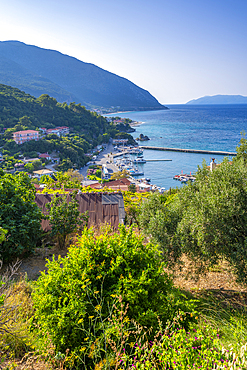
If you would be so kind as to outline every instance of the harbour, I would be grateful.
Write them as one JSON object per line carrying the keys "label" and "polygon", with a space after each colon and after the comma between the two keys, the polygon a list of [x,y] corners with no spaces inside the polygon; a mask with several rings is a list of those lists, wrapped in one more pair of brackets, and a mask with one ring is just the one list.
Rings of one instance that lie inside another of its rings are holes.
{"label": "harbour", "polygon": [[[128,172],[134,182],[135,181],[147,184],[145,177],[140,179],[141,176],[150,176],[151,174],[152,182],[156,185],[151,185],[154,190],[163,191],[172,187],[179,187],[190,181],[195,182],[195,172],[194,168],[195,164],[191,162],[192,156],[198,156],[199,163],[206,159],[207,165],[212,159],[212,155],[217,156],[218,160],[223,160],[224,156],[233,157],[237,153],[228,151],[200,150],[175,148],[155,147],[137,146],[139,147],[119,147],[115,146],[113,150],[119,152],[112,154],[112,161],[117,170],[122,171],[124,170]],[[157,170],[156,173],[156,179],[153,181],[152,171],[154,166],[153,162],[158,162],[157,166],[159,166],[160,174],[162,177],[162,183],[157,183]],[[186,167],[181,165],[182,156],[186,156],[188,160]],[[180,169],[181,174],[177,175],[171,173],[171,169]],[[170,154],[171,158],[164,158],[164,152],[170,150]],[[162,186],[166,181],[166,187]],[[167,166],[169,162],[171,165]],[[179,180],[177,182],[173,180]]]}
{"label": "harbour", "polygon": [[236,148],[240,141],[242,131],[247,132],[247,110],[246,106],[208,106],[170,105],[168,110],[161,111],[135,112],[122,113],[118,116],[141,122],[143,123],[135,127],[136,131],[131,135],[135,138],[140,137],[140,133],[148,137],[150,141],[140,143],[146,163],[142,167],[144,171],[144,176],[151,178],[152,183],[167,189],[171,187],[179,187],[183,186],[184,182],[174,180],[174,174],[185,173],[195,175],[199,167],[204,164],[209,165],[213,157],[217,163],[221,163],[226,156],[230,160],[236,156]]}

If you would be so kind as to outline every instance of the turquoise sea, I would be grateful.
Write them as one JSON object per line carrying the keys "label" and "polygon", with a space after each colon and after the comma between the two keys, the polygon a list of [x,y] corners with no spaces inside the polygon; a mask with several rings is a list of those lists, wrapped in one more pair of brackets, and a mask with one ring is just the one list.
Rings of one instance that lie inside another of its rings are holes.
{"label": "turquoise sea", "polygon": [[[141,145],[163,147],[210,150],[235,152],[243,131],[247,132],[247,105],[206,105],[202,106],[182,105],[168,105],[169,110],[139,112],[117,113],[107,116],[118,116],[132,119],[134,121],[143,122],[139,126],[135,127],[136,131],[131,135],[136,139],[141,133],[148,136],[151,140],[141,143]],[[195,173],[198,167],[202,162],[204,158],[209,166],[212,157],[216,157],[216,162],[221,162],[224,157],[218,155],[149,150],[144,150],[144,159],[170,159],[173,161],[165,162],[148,162],[141,165],[144,172],[144,176],[151,178],[151,183],[168,189],[171,187],[182,186],[179,181],[173,180],[173,175],[181,173]]]}

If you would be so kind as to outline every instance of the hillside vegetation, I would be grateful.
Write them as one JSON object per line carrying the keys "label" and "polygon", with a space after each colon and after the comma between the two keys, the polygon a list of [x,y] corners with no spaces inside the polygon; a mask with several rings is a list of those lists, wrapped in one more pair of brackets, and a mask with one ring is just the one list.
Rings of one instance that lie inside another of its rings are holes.
{"label": "hillside vegetation", "polygon": [[[12,272],[3,274],[0,280],[0,353],[6,370],[17,366],[11,356],[25,365],[22,369],[34,369],[37,361],[42,369],[130,370],[134,368],[146,370],[229,369],[247,369],[247,305],[246,283],[247,279],[246,230],[246,181],[247,141],[243,135],[235,160],[230,163],[227,159],[211,173],[204,164],[198,170],[195,183],[161,194],[137,194],[130,192],[124,193],[126,212],[126,224],[115,230],[106,225],[96,228],[77,228],[78,211],[76,202],[72,204],[52,202],[50,210],[55,207],[49,218],[52,224],[52,230],[50,234],[36,230],[37,241],[30,232],[30,224],[39,222],[41,215],[34,208],[30,179],[24,174],[12,175],[1,172],[1,193],[2,205],[0,237],[0,247],[1,257],[9,260],[14,256],[21,256],[35,250],[35,244],[47,243],[61,245],[58,241],[63,229],[60,225],[73,226],[63,235],[69,250],[59,249],[56,257],[51,255],[47,264],[47,270],[35,282],[24,279],[15,283]],[[190,289],[183,291],[174,285],[173,276],[180,273],[186,257],[189,262],[189,277],[202,277],[203,273],[227,269],[238,290],[224,290],[225,285],[210,290]],[[54,190],[54,180],[47,179],[48,192],[61,194],[68,185],[83,192],[93,191],[81,187],[80,180],[70,173],[58,173],[57,190]],[[10,216],[4,207],[7,198],[13,212]],[[18,229],[18,220],[26,216],[26,222]],[[28,209],[28,214],[21,210]]]}
{"label": "hillside vegetation", "polygon": [[[126,216],[125,223],[113,231],[108,224],[87,229],[87,214],[79,212],[77,199],[72,195],[69,205],[66,199],[66,187],[76,189],[73,195],[94,190],[82,187],[77,171],[58,172],[55,179],[41,178],[48,187],[43,191],[54,195],[47,208],[49,215],[44,215],[34,201],[35,189],[26,173],[12,174],[0,170],[0,257],[5,263],[13,261],[14,265],[0,275],[0,348],[1,368],[6,369],[130,370],[134,368],[144,370],[247,369],[247,252],[247,219],[247,141],[243,135],[235,158],[230,162],[227,158],[211,172],[204,162],[196,174],[196,181],[183,187],[160,194],[139,194],[129,191],[124,193]],[[207,272],[227,270],[234,284],[235,291],[223,284],[210,289],[206,287],[183,290],[174,284],[174,276],[180,276],[186,260],[189,266],[187,274],[192,279],[202,278]],[[17,257],[22,258],[33,252],[35,261],[42,251],[48,251],[46,270],[40,273],[36,281],[29,281],[28,276],[15,280]],[[46,218],[50,222],[51,230],[45,233],[41,229],[40,218]]]}
{"label": "hillside vegetation", "polygon": [[[66,103],[58,103],[56,99],[44,94],[37,98],[23,92],[16,88],[4,85],[0,85],[0,129],[2,134],[0,138],[0,144],[3,154],[10,156],[16,156],[16,161],[20,153],[27,155],[34,154],[38,152],[50,152],[54,151],[59,152],[60,159],[65,162],[59,166],[64,170],[74,167],[79,168],[85,164],[87,160],[85,154],[90,149],[104,142],[108,142],[110,137],[128,138],[130,143],[134,143],[132,136],[126,133],[120,133],[116,126],[107,122],[106,118],[102,116],[85,109],[81,104],[70,103],[68,106]],[[53,128],[57,126],[66,126],[70,128],[71,134],[64,137],[59,137],[55,135],[49,135],[37,142],[31,141],[18,146],[12,139],[12,132],[27,129],[38,130],[40,127]],[[9,163],[8,169],[12,169],[15,162],[12,158],[7,158]]]}

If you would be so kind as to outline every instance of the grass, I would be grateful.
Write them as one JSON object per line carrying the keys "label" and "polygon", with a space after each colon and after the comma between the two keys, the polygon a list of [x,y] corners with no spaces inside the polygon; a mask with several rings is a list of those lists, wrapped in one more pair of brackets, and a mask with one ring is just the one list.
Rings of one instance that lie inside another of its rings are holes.
{"label": "grass", "polygon": [[[11,314],[10,321],[8,325],[8,333],[2,334],[0,342],[0,355],[2,359],[6,359],[2,365],[2,369],[22,369],[22,363],[25,369],[64,369],[64,357],[56,354],[52,345],[47,350],[47,357],[50,357],[50,362],[43,362],[46,356],[38,355],[40,347],[34,333],[29,330],[30,322],[33,312],[31,296],[31,291],[34,287],[34,283],[22,279],[12,284],[11,291],[4,305],[15,307]],[[194,325],[193,330],[199,332],[205,327],[213,330],[217,329],[219,336],[219,342],[224,348],[234,352],[239,353],[242,346],[247,343],[247,320],[245,299],[245,295],[235,293],[230,296],[220,292],[214,292],[201,291],[191,294],[199,300],[198,311],[198,323]],[[150,360],[150,347],[147,340],[137,352],[135,357],[139,357],[138,364],[143,364],[144,359],[148,357]],[[135,368],[136,361],[133,357],[127,361],[125,356],[125,362],[119,363],[118,369]],[[179,346],[179,338],[176,334],[172,339],[174,350],[169,351],[170,359],[178,359],[178,357],[173,357]],[[154,348],[158,355],[163,347],[156,344]],[[94,369],[99,370],[103,369],[104,362],[101,361],[101,365],[98,364]],[[168,352],[166,350],[166,357],[159,356],[161,362],[167,361]],[[123,350],[119,358],[124,358],[124,354]],[[123,349],[124,343],[117,344]],[[180,361],[186,361],[180,356]],[[162,369],[158,365],[154,368]],[[182,338],[186,338],[186,332]],[[187,340],[191,337],[187,335]],[[116,353],[117,351],[121,348],[116,348]],[[148,369],[148,366],[142,369]]]}
{"label": "grass", "polygon": [[230,293],[219,290],[217,291],[202,291],[196,296],[201,300],[198,308],[200,313],[200,320],[199,325],[203,325],[205,321],[210,324],[211,327],[218,328],[221,340],[223,346],[227,347],[231,346],[235,350],[236,350],[247,342],[247,294],[234,292]]}
{"label": "grass", "polygon": [[[30,330],[30,326],[32,322],[33,308],[31,293],[35,286],[35,282],[29,281],[24,277],[16,279],[12,277],[0,292],[0,296],[4,296],[4,302],[0,307],[0,315],[4,308],[8,308],[7,317],[8,321],[0,329],[0,368],[7,370],[17,369],[24,370],[33,369],[37,370],[60,369],[66,369],[66,354],[56,353],[54,346],[49,342],[44,353],[39,342],[37,332]],[[190,332],[195,331],[200,334],[205,327],[210,331],[216,333],[215,342],[220,349],[225,348],[224,361],[233,361],[234,355],[236,360],[232,369],[246,369],[247,365],[240,364],[240,355],[246,356],[247,332],[247,294],[243,289],[235,290],[216,288],[205,289],[205,283],[203,290],[197,287],[183,290],[189,296],[198,299],[198,318],[196,323],[191,327]],[[185,363],[187,357],[177,356],[177,351],[181,351],[181,339],[174,330],[170,338],[166,336],[166,331],[163,331],[164,339],[162,343],[157,342],[153,348],[156,352],[155,358],[151,357],[151,348],[147,336],[137,337],[140,329],[136,327],[131,334],[133,341],[133,335],[139,344],[139,349],[136,354],[128,359],[122,348],[128,347],[128,335],[116,343],[110,343],[110,347],[114,348],[115,360],[111,358],[111,369],[132,369],[136,366],[143,370],[154,369],[166,369],[165,365],[168,360],[168,355],[175,361]],[[107,363],[102,360],[95,364],[95,370],[110,368]],[[163,344],[166,340],[172,350],[164,351]],[[187,333],[183,333],[183,339],[191,340]],[[162,368],[156,361],[157,357],[162,364]],[[173,369],[183,369],[183,367],[169,367]],[[216,276],[219,271],[210,271]],[[207,351],[200,356],[209,356]],[[116,361],[116,358],[125,360],[125,362]],[[147,364],[152,358],[153,364]],[[198,362],[197,369],[202,365]],[[191,344],[189,351],[195,345]],[[184,368],[189,369],[188,363]],[[230,365],[224,368],[231,369]]]}

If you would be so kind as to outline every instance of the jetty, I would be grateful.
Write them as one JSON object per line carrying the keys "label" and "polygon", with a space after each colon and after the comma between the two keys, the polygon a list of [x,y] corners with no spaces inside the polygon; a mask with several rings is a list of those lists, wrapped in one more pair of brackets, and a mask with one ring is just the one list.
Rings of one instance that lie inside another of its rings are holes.
{"label": "jetty", "polygon": [[181,152],[193,153],[212,154],[230,156],[234,156],[238,154],[236,152],[218,151],[203,150],[197,149],[191,149],[173,148],[164,147],[146,146],[139,146],[140,148],[150,150],[168,151]]}
{"label": "jetty", "polygon": [[113,158],[125,155],[125,154],[129,154],[128,153],[127,151],[125,151],[121,152],[112,154],[112,156]]}
{"label": "jetty", "polygon": [[167,161],[172,161],[172,159],[146,159],[146,162],[152,162]]}

